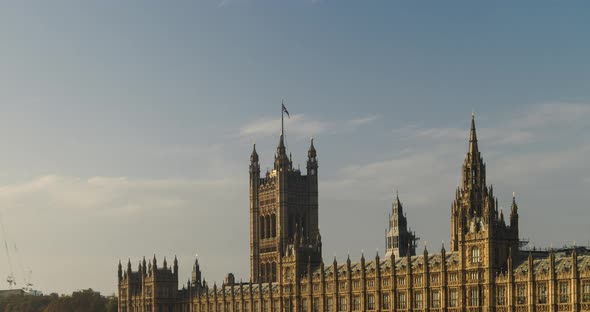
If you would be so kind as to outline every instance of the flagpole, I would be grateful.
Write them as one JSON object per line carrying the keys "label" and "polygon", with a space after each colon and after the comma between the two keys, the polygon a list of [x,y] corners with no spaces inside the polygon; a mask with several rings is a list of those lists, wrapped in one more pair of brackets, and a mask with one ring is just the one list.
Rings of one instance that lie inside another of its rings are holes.
{"label": "flagpole", "polygon": [[284,132],[284,108],[283,110],[284,104],[282,99],[281,104],[281,136],[283,136]]}

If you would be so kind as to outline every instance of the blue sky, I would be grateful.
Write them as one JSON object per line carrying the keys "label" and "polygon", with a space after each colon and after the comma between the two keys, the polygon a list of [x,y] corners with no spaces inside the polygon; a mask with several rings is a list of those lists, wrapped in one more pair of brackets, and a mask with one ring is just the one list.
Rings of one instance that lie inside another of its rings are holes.
{"label": "blue sky", "polygon": [[[507,208],[515,191],[521,208],[522,236],[541,246],[590,242],[587,205],[589,201],[590,169],[586,161],[590,148],[590,73],[589,8],[587,2],[505,1],[478,4],[471,1],[305,1],[205,0],[164,3],[159,1],[97,2],[56,1],[0,2],[0,139],[4,147],[0,156],[0,208],[10,241],[17,243],[25,266],[33,269],[33,282],[44,292],[63,292],[90,287],[109,293],[115,290],[116,264],[119,258],[138,261],[142,255],[179,256],[182,277],[188,278],[195,252],[199,254],[206,279],[220,281],[229,270],[244,278],[248,275],[248,240],[247,165],[252,143],[256,141],[263,168],[270,165],[277,139],[281,97],[293,115],[287,122],[288,147],[296,163],[304,163],[310,135],[315,137],[320,161],[320,216],[325,258],[358,258],[362,249],[371,254],[383,245],[383,232],[394,189],[398,189],[411,225],[430,249],[438,249],[442,240],[448,241],[451,203],[466,148],[471,111],[476,112],[481,151],[488,166],[488,182],[493,184],[502,206]],[[342,213],[350,215],[350,220],[333,217]],[[9,270],[2,265],[0,275],[5,276]]]}

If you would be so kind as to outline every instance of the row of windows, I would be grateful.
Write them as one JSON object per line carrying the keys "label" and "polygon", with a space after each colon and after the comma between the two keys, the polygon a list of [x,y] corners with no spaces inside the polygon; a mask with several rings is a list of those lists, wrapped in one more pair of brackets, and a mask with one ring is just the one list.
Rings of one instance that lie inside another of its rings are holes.
{"label": "row of windows", "polygon": [[[337,311],[349,311],[347,296],[338,296],[338,302]],[[422,292],[415,292],[414,309],[421,309],[425,306]],[[362,311],[361,298],[358,294],[352,297],[352,311]],[[376,302],[375,295],[371,294],[366,297],[367,310],[376,310]],[[440,308],[440,291],[432,291],[432,308]],[[382,299],[381,304],[383,309],[387,310],[391,308],[390,294],[382,294]],[[399,294],[398,308],[403,309],[407,308],[406,293]],[[325,307],[327,311],[334,311],[334,297],[326,297]],[[284,311],[288,312],[293,310],[293,303],[291,299],[283,299]],[[316,297],[312,299],[312,312],[318,312],[320,305],[320,298]],[[308,298],[302,298],[301,303],[302,312],[309,312]],[[209,311],[223,312],[221,303],[217,303],[217,309],[213,310],[215,307],[213,303],[209,303]],[[268,300],[262,301],[262,312],[268,312],[271,308]],[[279,308],[279,300],[274,300],[272,306],[272,311],[277,312]],[[250,303],[245,301],[241,312],[249,312]],[[253,311],[258,311],[258,301],[254,301],[253,307]],[[236,311],[240,311],[240,303],[234,303]],[[225,312],[230,312],[230,305],[225,305]],[[202,304],[201,311],[205,311],[206,305]]]}
{"label": "row of windows", "polygon": [[259,204],[261,207],[274,204],[275,202],[276,204],[276,197],[267,198],[267,196],[263,196],[259,202]]}
{"label": "row of windows", "polygon": [[[431,276],[431,280],[433,283],[437,283],[441,280],[439,274],[434,274]],[[367,288],[375,288],[375,280],[371,279],[367,279]],[[353,289],[360,289],[361,285],[359,280],[353,280],[352,283]],[[398,286],[402,286],[406,284],[406,277],[398,277]],[[389,287],[391,283],[389,278],[383,278],[382,283],[383,287]],[[341,281],[338,283],[341,290],[346,290],[348,285],[346,281]],[[422,276],[417,276],[413,279],[415,284],[422,284]],[[327,290],[332,290],[332,283],[328,281],[327,286]],[[314,290],[319,290],[319,284],[314,284]],[[301,290],[306,292],[307,288],[306,287],[305,290]],[[301,287],[305,287],[307,286],[303,286]]]}
{"label": "row of windows", "polygon": [[260,277],[262,281],[263,282],[267,282],[276,281],[277,279],[277,267],[276,263],[272,262],[274,263],[261,263],[260,266]]}
{"label": "row of windows", "polygon": [[273,215],[265,216],[260,216],[260,225],[259,223],[260,231],[260,238],[263,239],[271,238],[276,237],[276,218],[275,214],[271,214]]}
{"label": "row of windows", "polygon": [[[332,296],[326,297],[325,305],[326,311],[336,311],[335,308],[339,311],[359,311],[363,310],[361,304],[361,295],[353,295],[351,299],[351,307],[348,306],[348,296],[339,296],[337,299],[337,307],[334,306],[336,302]],[[482,289],[479,287],[470,287],[467,292],[466,302],[468,306],[481,306],[483,298]],[[516,289],[516,305],[527,305],[527,284],[517,284]],[[568,282],[560,282],[558,286],[558,299],[560,303],[568,303],[570,299],[569,295],[570,291]],[[423,291],[415,291],[413,294],[413,309],[425,309],[425,297]],[[449,288],[448,307],[459,307],[459,288]],[[401,309],[409,309],[408,292],[399,292],[397,296],[396,308]],[[507,305],[507,299],[506,286],[498,286],[496,293],[497,306]],[[261,312],[278,312],[279,306],[279,301],[275,299],[271,305],[269,300],[262,300]],[[547,287],[546,283],[540,283],[537,288],[537,299],[539,304],[543,304],[547,303]],[[441,290],[431,290],[431,295],[430,308],[441,308]],[[582,294],[581,298],[583,303],[590,303],[590,281],[582,283]],[[366,310],[376,310],[376,298],[374,294],[368,294],[366,298]],[[389,293],[382,293],[381,302],[382,309],[387,310],[391,308],[391,298]],[[311,301],[312,312],[318,312],[322,300],[318,297],[314,297]],[[293,304],[292,299],[284,299],[283,303],[285,312],[292,312],[293,308]],[[235,304],[236,311],[243,312],[249,312],[249,302],[244,302],[244,306],[240,310],[240,304],[236,302]],[[302,298],[301,303],[302,312],[308,312],[309,303],[307,298]],[[258,311],[258,301],[254,301],[253,306],[253,312]],[[215,311],[222,312],[222,306],[220,302]],[[208,311],[213,311],[215,306],[211,303]],[[225,311],[229,312],[230,305],[226,305]],[[205,311],[206,305],[203,303],[201,311]]]}
{"label": "row of windows", "polygon": [[387,249],[390,249],[399,248],[399,238],[398,236],[394,236],[392,237],[387,237]]}
{"label": "row of windows", "polygon": [[[557,299],[558,303],[570,303],[570,282],[559,282],[558,285]],[[536,290],[536,298],[537,304],[548,304],[548,287],[547,283],[538,283]],[[521,305],[527,304],[527,284],[517,284],[516,289],[516,304]],[[582,284],[582,293],[581,300],[585,303],[590,303],[590,281],[584,281]],[[499,286],[497,289],[497,305],[507,305],[506,296],[506,286]]]}

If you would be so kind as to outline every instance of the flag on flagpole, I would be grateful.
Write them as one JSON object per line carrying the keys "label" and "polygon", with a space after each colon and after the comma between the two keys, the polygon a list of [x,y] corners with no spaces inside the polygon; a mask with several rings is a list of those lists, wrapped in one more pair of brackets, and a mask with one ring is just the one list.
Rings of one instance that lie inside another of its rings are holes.
{"label": "flag on flagpole", "polygon": [[282,111],[287,114],[288,118],[290,118],[290,115],[288,111],[282,101],[281,105],[282,103]]}

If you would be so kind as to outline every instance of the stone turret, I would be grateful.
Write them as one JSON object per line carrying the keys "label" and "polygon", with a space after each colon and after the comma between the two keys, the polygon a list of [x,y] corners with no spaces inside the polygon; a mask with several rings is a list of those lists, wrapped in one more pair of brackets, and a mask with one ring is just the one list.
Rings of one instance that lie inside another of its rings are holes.
{"label": "stone turret", "polygon": [[397,257],[404,256],[408,253],[411,255],[416,255],[416,243],[418,239],[415,234],[415,233],[408,229],[407,220],[406,216],[403,211],[403,206],[396,191],[395,197],[389,217],[389,226],[386,235],[386,256],[394,253]]}

